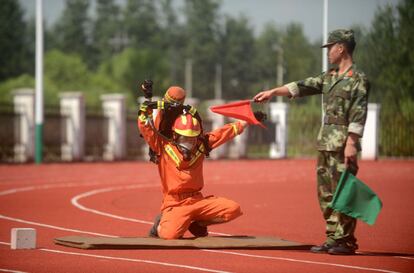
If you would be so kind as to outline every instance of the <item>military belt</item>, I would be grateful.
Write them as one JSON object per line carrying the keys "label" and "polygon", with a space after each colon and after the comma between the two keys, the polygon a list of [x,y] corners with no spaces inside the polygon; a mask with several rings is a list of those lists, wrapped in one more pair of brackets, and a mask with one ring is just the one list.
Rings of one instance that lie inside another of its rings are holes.
{"label": "military belt", "polygon": [[345,118],[341,117],[324,116],[324,124],[328,124],[341,125],[347,126],[348,124],[347,120]]}

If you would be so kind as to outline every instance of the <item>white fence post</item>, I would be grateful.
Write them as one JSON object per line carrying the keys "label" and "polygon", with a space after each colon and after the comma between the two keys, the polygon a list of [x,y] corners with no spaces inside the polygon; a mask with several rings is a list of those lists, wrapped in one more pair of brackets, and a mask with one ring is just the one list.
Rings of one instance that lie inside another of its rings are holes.
{"label": "white fence post", "polygon": [[275,140],[271,144],[269,154],[270,158],[285,158],[287,155],[287,122],[288,104],[281,102],[269,103],[270,111],[270,119],[275,125]]}
{"label": "white fence post", "polygon": [[[245,158],[247,155],[247,149],[248,133],[249,127],[248,125],[242,134],[235,137],[232,141],[228,142],[228,158],[235,159]],[[232,119],[233,122],[238,121],[237,119]],[[253,125],[249,125],[251,126],[255,126]]]}
{"label": "white fence post", "polygon": [[34,158],[34,89],[18,89],[13,91],[14,112],[19,116],[18,119],[17,131],[18,133],[17,138],[17,142],[14,147],[14,158],[16,162],[26,162]]}
{"label": "white fence post", "polygon": [[104,116],[108,119],[108,143],[105,144],[103,158],[109,161],[121,159],[125,157],[126,153],[126,116],[125,99],[124,95],[120,94],[106,94],[101,96],[103,112]]}
{"label": "white fence post", "polygon": [[61,147],[62,156],[62,160],[67,161],[82,160],[84,156],[85,125],[85,108],[83,94],[80,92],[66,92],[61,94],[60,95],[60,111],[64,121],[63,120],[64,131],[66,134],[64,137],[65,140]]}
{"label": "white fence post", "polygon": [[378,158],[378,153],[379,131],[379,116],[381,105],[373,103],[368,103],[368,111],[367,118],[364,131],[364,135],[361,142],[362,146],[361,159],[368,160],[374,160]]}

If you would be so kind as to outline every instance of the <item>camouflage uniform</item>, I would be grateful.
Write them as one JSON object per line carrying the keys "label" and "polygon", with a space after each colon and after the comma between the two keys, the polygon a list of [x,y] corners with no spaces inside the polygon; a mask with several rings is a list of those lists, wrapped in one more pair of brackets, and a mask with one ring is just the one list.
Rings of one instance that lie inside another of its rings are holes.
{"label": "camouflage uniform", "polygon": [[[367,78],[363,73],[357,70],[354,64],[344,74],[338,75],[337,70],[331,70],[318,76],[308,78],[304,80],[290,83],[286,85],[293,97],[299,97],[319,94],[323,94],[323,102],[324,118],[323,123],[320,129],[317,141],[318,156],[317,167],[317,189],[320,206],[326,223],[326,231],[327,239],[326,243],[330,244],[337,243],[343,243],[352,248],[357,249],[356,240],[354,236],[354,232],[356,227],[356,219],[335,211],[328,207],[331,201],[341,174],[345,170],[344,157],[344,151],[348,133],[354,133],[362,137],[367,114],[367,108],[369,85]],[[355,176],[358,169],[356,165],[352,165],[348,167]],[[360,145],[358,142],[357,148],[360,152]]]}

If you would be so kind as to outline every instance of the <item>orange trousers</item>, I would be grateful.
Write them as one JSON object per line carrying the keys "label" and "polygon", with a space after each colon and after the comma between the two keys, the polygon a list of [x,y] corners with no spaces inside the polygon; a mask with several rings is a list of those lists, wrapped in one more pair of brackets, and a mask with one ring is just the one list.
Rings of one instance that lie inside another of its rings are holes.
{"label": "orange trousers", "polygon": [[163,210],[161,220],[158,229],[159,237],[165,239],[176,239],[181,238],[188,229],[192,221],[200,221],[213,224],[216,223],[222,223],[230,221],[242,215],[240,205],[233,201],[225,198],[212,196],[203,197],[201,194],[196,196],[185,199],[179,206],[175,206],[169,207]]}

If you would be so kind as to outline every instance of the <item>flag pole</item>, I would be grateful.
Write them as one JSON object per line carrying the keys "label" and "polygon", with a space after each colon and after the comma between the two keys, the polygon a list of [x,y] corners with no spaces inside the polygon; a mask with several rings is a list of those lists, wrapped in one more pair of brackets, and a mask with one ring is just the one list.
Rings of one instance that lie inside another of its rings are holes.
{"label": "flag pole", "polygon": [[[323,5],[323,40],[322,44],[326,44],[328,39],[328,0],[324,0]],[[323,47],[325,48],[322,48],[322,72],[324,72],[328,70],[327,47]],[[322,115],[321,116],[321,121],[323,125],[324,118],[323,99],[323,95],[322,93],[321,100],[321,111]]]}
{"label": "flag pole", "polygon": [[42,161],[43,131],[43,17],[42,13],[43,5],[42,0],[36,0],[36,57],[35,64],[36,62],[35,75],[36,78],[35,83],[35,147],[35,163],[39,165]]}
{"label": "flag pole", "polygon": [[[326,44],[327,43],[328,35],[328,0],[324,0],[323,13],[323,40],[322,44]],[[327,48],[325,47],[323,48],[322,49],[322,72],[327,71],[328,69],[327,50]]]}

